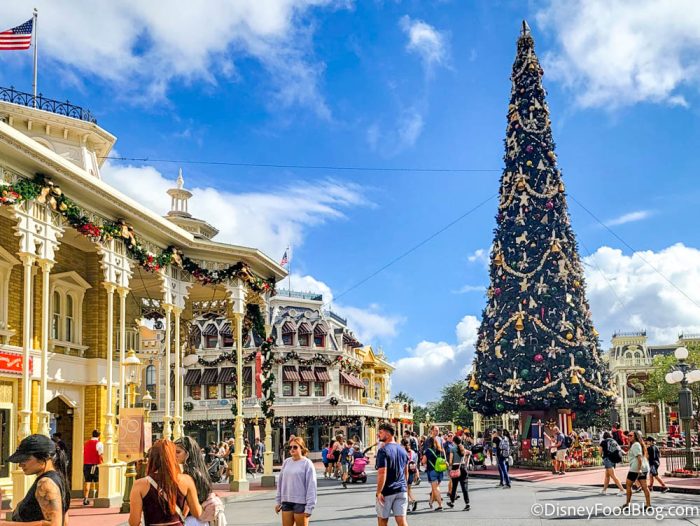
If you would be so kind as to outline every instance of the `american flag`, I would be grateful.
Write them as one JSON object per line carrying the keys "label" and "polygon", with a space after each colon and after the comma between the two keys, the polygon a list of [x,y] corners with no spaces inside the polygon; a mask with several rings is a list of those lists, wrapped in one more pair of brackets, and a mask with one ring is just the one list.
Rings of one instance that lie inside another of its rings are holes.
{"label": "american flag", "polygon": [[24,50],[29,49],[31,45],[33,26],[33,19],[31,19],[26,22],[18,26],[2,32],[0,32],[0,50]]}
{"label": "american flag", "polygon": [[288,254],[288,250],[289,249],[285,250],[284,254],[280,262],[280,266],[284,266],[288,264],[289,262]]}

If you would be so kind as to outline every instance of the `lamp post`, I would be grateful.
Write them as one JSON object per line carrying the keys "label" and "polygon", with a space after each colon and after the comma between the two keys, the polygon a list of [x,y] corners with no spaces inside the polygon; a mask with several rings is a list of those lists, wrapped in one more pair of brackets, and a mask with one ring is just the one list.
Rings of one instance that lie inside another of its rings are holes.
{"label": "lamp post", "polygon": [[[124,371],[124,379],[127,388],[125,404],[126,408],[131,408],[135,407],[136,399],[136,388],[140,385],[141,369],[141,362],[133,349],[128,351],[126,359],[122,362]],[[130,513],[130,495],[136,475],[135,462],[131,461],[127,463],[125,476],[125,480],[123,500],[120,513]]]}
{"label": "lamp post", "polygon": [[691,430],[692,408],[692,395],[688,385],[695,382],[700,381],[700,370],[692,369],[690,365],[686,363],[688,356],[688,350],[684,347],[680,347],[675,350],[674,354],[678,362],[676,369],[668,373],[665,378],[666,382],[670,384],[674,384],[681,383],[681,388],[679,394],[679,415],[682,422],[685,435],[685,443],[686,463],[685,470],[691,471],[695,470],[691,448]]}

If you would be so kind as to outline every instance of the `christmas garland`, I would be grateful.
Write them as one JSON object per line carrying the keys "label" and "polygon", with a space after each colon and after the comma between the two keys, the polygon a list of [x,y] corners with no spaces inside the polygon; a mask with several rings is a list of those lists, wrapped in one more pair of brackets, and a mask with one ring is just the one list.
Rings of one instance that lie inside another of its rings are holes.
{"label": "christmas garland", "polygon": [[34,200],[41,204],[45,204],[58,213],[74,228],[81,234],[95,243],[104,242],[114,239],[120,239],[124,242],[130,257],[148,272],[155,272],[169,265],[175,265],[190,273],[201,285],[217,284],[234,279],[240,279],[254,292],[275,294],[275,278],[266,279],[256,276],[246,262],[238,262],[224,269],[212,270],[201,267],[198,263],[187,257],[176,247],[170,246],[155,254],[146,249],[135,234],[134,229],[123,220],[112,221],[104,218],[100,224],[93,222],[75,202],[65,196],[60,188],[43,175],[37,174],[33,181],[22,178],[13,183],[0,185],[0,205],[13,205]]}

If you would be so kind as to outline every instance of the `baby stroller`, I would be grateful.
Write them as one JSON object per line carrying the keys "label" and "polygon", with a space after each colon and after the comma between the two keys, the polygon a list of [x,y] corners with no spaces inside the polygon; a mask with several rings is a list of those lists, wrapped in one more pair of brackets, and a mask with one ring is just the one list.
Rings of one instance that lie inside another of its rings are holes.
{"label": "baby stroller", "polygon": [[476,469],[481,468],[486,469],[485,460],[486,460],[486,456],[484,452],[484,445],[480,444],[476,444],[471,447],[471,453],[472,453],[469,457],[467,465],[467,469],[475,471]]}
{"label": "baby stroller", "polygon": [[349,471],[349,478],[352,483],[360,482],[365,483],[367,482],[367,476],[365,470],[366,467],[369,462],[366,457],[359,457],[354,459],[353,463]]}
{"label": "baby stroller", "polygon": [[212,462],[207,469],[209,476],[212,482],[215,483],[223,482],[225,478],[225,470],[226,464],[224,460],[218,457],[215,457]]}

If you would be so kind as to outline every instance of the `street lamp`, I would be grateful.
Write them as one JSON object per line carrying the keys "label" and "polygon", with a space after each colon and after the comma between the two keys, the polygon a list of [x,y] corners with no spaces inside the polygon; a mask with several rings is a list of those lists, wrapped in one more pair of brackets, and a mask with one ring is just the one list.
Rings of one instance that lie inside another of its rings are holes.
{"label": "street lamp", "polygon": [[[140,385],[141,381],[141,361],[136,355],[135,351],[132,349],[128,351],[126,359],[122,362],[124,369],[124,380],[127,389],[126,394],[126,408],[131,408],[135,407],[136,401],[136,387]],[[130,495],[136,475],[135,462],[127,462],[123,500],[121,508],[121,513],[129,513],[130,509]]]}
{"label": "street lamp", "polygon": [[676,369],[668,373],[665,378],[666,382],[670,384],[681,383],[681,388],[679,392],[679,414],[682,421],[685,435],[685,443],[686,463],[685,470],[694,471],[695,469],[691,447],[692,396],[691,391],[688,385],[695,382],[700,381],[700,370],[695,369],[691,370],[691,366],[686,363],[689,353],[685,347],[680,347],[675,350],[674,354],[678,362]]}

